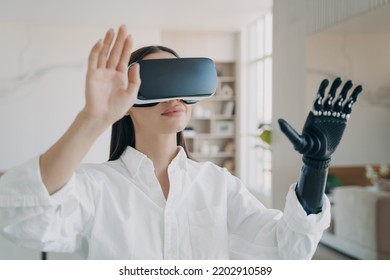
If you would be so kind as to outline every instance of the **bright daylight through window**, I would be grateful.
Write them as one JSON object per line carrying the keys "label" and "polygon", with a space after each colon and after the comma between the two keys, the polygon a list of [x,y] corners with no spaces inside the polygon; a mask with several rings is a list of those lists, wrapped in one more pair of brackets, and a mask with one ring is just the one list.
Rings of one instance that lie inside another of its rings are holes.
{"label": "bright daylight through window", "polygon": [[246,64],[246,92],[248,96],[246,99],[246,112],[244,112],[246,121],[248,135],[247,139],[246,152],[248,156],[248,164],[244,180],[247,181],[253,192],[269,197],[271,194],[271,168],[272,164],[271,147],[272,96],[272,14],[268,13],[249,25],[247,29],[247,57],[245,58]]}

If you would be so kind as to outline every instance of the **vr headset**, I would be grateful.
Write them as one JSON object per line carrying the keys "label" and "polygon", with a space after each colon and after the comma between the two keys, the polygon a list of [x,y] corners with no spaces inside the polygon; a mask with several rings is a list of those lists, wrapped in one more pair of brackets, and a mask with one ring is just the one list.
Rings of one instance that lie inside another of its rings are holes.
{"label": "vr headset", "polygon": [[192,104],[211,96],[216,92],[217,86],[217,73],[214,62],[210,59],[206,58],[173,58],[171,59],[148,59],[139,61],[141,84],[136,103],[132,106],[137,107],[148,107],[153,106],[161,102],[177,99],[181,99],[188,104]]}

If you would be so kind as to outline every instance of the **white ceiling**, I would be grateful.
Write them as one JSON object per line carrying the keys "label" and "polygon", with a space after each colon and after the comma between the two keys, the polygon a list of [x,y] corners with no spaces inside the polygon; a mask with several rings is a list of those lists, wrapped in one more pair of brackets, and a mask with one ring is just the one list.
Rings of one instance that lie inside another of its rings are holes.
{"label": "white ceiling", "polygon": [[245,24],[272,9],[272,0],[160,0],[36,0],[1,0],[0,7],[0,22],[20,22],[50,24],[114,26],[124,23],[131,27],[190,30],[215,30],[234,31],[239,30]]}

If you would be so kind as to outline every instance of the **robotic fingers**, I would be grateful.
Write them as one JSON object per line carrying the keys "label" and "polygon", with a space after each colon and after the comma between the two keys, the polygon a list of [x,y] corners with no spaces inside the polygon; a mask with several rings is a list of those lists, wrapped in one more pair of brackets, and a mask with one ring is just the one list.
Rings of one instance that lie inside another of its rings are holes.
{"label": "robotic fingers", "polygon": [[345,83],[337,99],[336,100],[336,92],[342,83],[341,78],[336,78],[333,83],[326,99],[324,101],[325,90],[329,83],[328,79],[323,80],[319,88],[318,95],[314,103],[313,108],[313,114],[316,116],[330,116],[339,118],[348,119],[350,115],[352,110],[352,106],[357,100],[358,96],[362,91],[363,89],[361,85],[358,85],[353,91],[348,100],[347,99],[347,95],[353,86],[353,82],[350,80]]}
{"label": "robotic fingers", "polygon": [[300,134],[293,129],[285,120],[279,119],[279,123],[281,130],[287,137],[293,145],[295,149],[304,156],[312,160],[316,160],[320,161],[329,160],[341,140],[343,134],[349,117],[351,113],[353,104],[357,101],[358,96],[363,90],[361,85],[356,86],[348,98],[347,96],[353,86],[353,82],[349,80],[344,85],[337,96],[337,90],[342,84],[341,78],[336,78],[333,82],[327,95],[326,90],[329,84],[329,80],[324,79],[320,85],[317,96],[314,102],[313,107],[306,120],[302,133]]}

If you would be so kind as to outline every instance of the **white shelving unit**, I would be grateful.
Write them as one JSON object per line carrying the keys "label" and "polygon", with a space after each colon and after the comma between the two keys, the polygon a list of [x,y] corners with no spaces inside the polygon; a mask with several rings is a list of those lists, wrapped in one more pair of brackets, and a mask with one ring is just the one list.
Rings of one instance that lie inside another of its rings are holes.
{"label": "white shelving unit", "polygon": [[215,95],[194,105],[192,114],[192,118],[185,132],[186,141],[191,154],[196,160],[203,161],[211,161],[222,167],[226,168],[233,173],[235,173],[236,167],[236,127],[237,125],[235,112],[237,92],[236,87],[236,64],[233,62],[216,62],[216,66],[218,74],[218,86]]}

